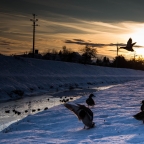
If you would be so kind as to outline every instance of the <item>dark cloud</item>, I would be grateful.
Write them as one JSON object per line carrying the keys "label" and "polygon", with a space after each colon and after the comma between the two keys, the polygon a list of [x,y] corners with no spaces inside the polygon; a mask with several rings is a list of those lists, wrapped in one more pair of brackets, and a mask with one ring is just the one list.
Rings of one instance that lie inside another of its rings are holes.
{"label": "dark cloud", "polygon": [[108,51],[116,52],[118,50],[110,50]]}
{"label": "dark cloud", "polygon": [[[110,33],[115,34],[131,34],[133,26],[132,28],[127,25],[136,22],[144,22],[143,14],[144,12],[144,0],[91,0],[31,0],[0,0],[0,14],[1,18],[0,27],[1,39],[0,44],[1,48],[11,45],[13,41],[17,41],[17,47],[19,46],[18,44],[24,43],[26,41],[30,43],[32,36],[32,24],[30,20],[32,17],[32,13],[36,13],[39,20],[37,24],[41,26],[36,28],[36,38],[38,39],[42,37],[50,40],[49,37],[62,39],[67,39],[64,43],[69,43],[81,45],[90,45],[94,47],[101,48],[108,46],[116,47],[118,43],[111,43],[107,44],[101,43],[94,43],[90,41],[86,41],[78,38],[84,38],[77,35],[80,34],[89,34],[87,38],[88,40],[90,34],[96,34],[97,38],[99,38],[99,34],[103,35],[103,42],[106,38],[104,36]],[[27,50],[27,45],[31,45],[26,43],[27,44],[22,46]],[[127,44],[119,43],[119,46],[124,46]],[[50,48],[49,44],[45,42],[46,47]],[[109,42],[116,42],[116,40],[112,40]],[[135,45],[134,47],[143,47],[141,46]],[[6,39],[12,41],[2,41]],[[139,27],[135,23],[135,27]]]}
{"label": "dark cloud", "polygon": [[0,40],[0,45],[7,46],[12,45],[10,44],[15,44],[15,43],[4,40]]}
{"label": "dark cloud", "polygon": [[[121,47],[122,46],[126,46],[126,44],[122,43],[117,43],[119,44],[115,43],[117,44],[112,43],[108,44],[96,43],[87,42],[83,40],[79,39],[75,39],[71,40],[65,40],[65,43],[69,43],[81,45],[88,45],[94,47],[102,48],[103,47],[109,46],[113,46],[117,47],[115,46]],[[134,47],[140,48],[144,47],[144,46],[135,45]]]}
{"label": "dark cloud", "polygon": [[144,11],[143,4],[144,6],[144,1],[142,0],[137,1],[135,0],[74,0],[70,1],[66,0],[41,0],[43,1],[37,0],[13,0],[15,1],[9,0],[1,0],[0,3],[0,11],[18,12],[25,14],[30,14],[34,12],[42,16],[46,15],[49,13],[59,14],[82,19],[86,20],[101,21],[111,21],[115,22],[120,21],[136,21],[140,22],[144,21],[143,16]]}
{"label": "dark cloud", "polygon": [[75,41],[84,42],[84,40],[80,39],[72,39]]}
{"label": "dark cloud", "polygon": [[87,42],[83,40],[78,40],[80,39],[76,40],[78,39],[75,39],[71,40],[65,40],[65,43],[69,43],[81,45],[88,45],[94,47],[102,47],[107,46],[105,44],[101,44],[95,43]]}

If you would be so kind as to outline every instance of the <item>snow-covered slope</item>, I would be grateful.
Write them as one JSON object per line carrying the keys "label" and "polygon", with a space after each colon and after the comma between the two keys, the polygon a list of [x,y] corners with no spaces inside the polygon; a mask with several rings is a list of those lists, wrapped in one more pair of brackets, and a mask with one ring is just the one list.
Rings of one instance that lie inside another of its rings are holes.
{"label": "snow-covered slope", "polygon": [[37,95],[39,94],[48,93],[65,89],[70,89],[78,87],[86,87],[94,85],[120,83],[132,80],[139,79],[144,77],[144,71],[133,70],[127,69],[114,68],[102,67],[90,65],[86,65],[74,63],[71,63],[56,61],[43,60],[26,58],[14,57],[12,57],[0,55],[0,100],[15,98],[24,96],[29,95]]}
{"label": "snow-covered slope", "polygon": [[[30,115],[19,121],[11,125],[0,133],[0,144],[18,143],[20,144],[31,143],[35,143],[50,144],[54,143],[63,144],[80,144],[84,143],[89,144],[89,143],[96,144],[109,144],[113,143],[120,144],[129,144],[136,143],[143,144],[144,142],[143,126],[142,121],[134,120],[133,115],[140,111],[140,103],[144,98],[144,71],[139,71],[127,69],[123,69],[103,67],[62,62],[32,59],[13,57],[0,56],[0,100],[31,95],[36,95],[46,93],[56,92],[67,89],[72,89],[78,87],[85,88],[102,85],[119,84],[107,89],[94,92],[96,105],[92,110],[94,114],[94,122],[96,123],[96,127],[92,129],[86,130],[83,129],[83,123],[77,119],[75,115],[67,109],[62,104],[53,107],[46,110],[33,115]],[[82,97],[74,101],[74,103],[86,104],[85,101],[87,97],[86,95],[81,95]]]}
{"label": "snow-covered slope", "polygon": [[[13,124],[2,132],[0,132],[0,143],[3,144],[15,143],[22,144],[83,144],[136,144],[134,143],[140,144],[144,144],[144,134],[143,132],[144,128],[144,124],[140,121],[134,119],[133,115],[139,112],[141,104],[140,103],[144,98],[144,80],[138,80],[140,81],[130,82],[109,88],[110,89],[95,92],[96,97],[94,99],[96,103],[95,107],[91,109],[94,114],[94,121],[97,127],[87,130],[82,128],[84,127],[82,122],[78,120],[76,116],[70,111],[62,105],[56,106],[45,111],[27,117],[20,121]],[[86,104],[85,101],[87,97],[83,97],[73,102],[75,103]]]}

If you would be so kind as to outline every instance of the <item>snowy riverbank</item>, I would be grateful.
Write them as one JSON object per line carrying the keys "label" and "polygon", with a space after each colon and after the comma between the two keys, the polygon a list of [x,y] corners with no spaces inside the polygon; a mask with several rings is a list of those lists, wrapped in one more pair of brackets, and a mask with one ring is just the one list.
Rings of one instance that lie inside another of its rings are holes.
{"label": "snowy riverbank", "polygon": [[[97,127],[87,130],[83,129],[83,123],[77,119],[77,117],[70,111],[63,106],[63,104],[54,107],[42,112],[38,113],[34,115],[31,115],[25,118],[20,121],[13,124],[2,132],[0,132],[0,143],[3,144],[15,143],[22,144],[28,143],[34,144],[38,143],[45,144],[84,144],[82,143],[89,144],[113,144],[111,143],[120,144],[133,144],[137,143],[139,144],[143,144],[144,140],[143,125],[142,121],[134,120],[133,115],[139,112],[141,104],[140,103],[144,98],[143,93],[144,95],[144,88],[143,90],[144,83],[144,79],[133,82],[130,82],[116,86],[110,88],[105,90],[95,92],[96,97],[94,99],[96,103],[95,107],[91,109],[94,114],[94,121]],[[86,97],[82,97],[74,102],[75,103],[85,104]]]}
{"label": "snowy riverbank", "polygon": [[0,101],[10,99],[16,98],[20,98],[25,96],[38,95],[46,93],[56,92],[67,89],[71,89],[79,87],[82,88],[87,88],[87,87],[100,85],[109,84],[107,85],[121,83],[133,80],[144,78],[144,71],[125,69],[116,68],[102,67],[90,65],[86,65],[74,63],[71,63],[56,61],[43,60],[26,58],[12,57],[4,56],[0,55]]}

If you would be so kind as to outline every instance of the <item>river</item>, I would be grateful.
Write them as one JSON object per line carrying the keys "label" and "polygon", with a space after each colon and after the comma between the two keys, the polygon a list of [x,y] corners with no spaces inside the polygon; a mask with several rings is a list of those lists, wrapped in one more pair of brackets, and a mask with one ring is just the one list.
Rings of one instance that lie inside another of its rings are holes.
{"label": "river", "polygon": [[27,97],[17,100],[0,103],[0,131],[4,129],[10,125],[11,124],[20,120],[29,115],[32,115],[50,108],[64,103],[63,100],[72,101],[73,101],[80,98],[82,96],[87,96],[91,93],[95,92],[99,90],[107,89],[115,85],[109,85],[111,86],[106,86],[96,87],[85,89],[78,89],[68,90],[60,92],[52,93],[51,95],[49,94],[43,94],[45,95]]}

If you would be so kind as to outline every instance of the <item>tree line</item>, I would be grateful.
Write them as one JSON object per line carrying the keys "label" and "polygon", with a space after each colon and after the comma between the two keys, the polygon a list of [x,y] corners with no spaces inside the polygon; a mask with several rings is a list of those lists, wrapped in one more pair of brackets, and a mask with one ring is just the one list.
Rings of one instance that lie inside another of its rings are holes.
{"label": "tree line", "polygon": [[[66,48],[66,46],[63,46],[61,50],[59,52],[55,50],[49,51],[43,54],[44,55],[39,54],[35,54],[34,58],[35,57],[36,58],[48,60],[62,61],[69,62],[85,64],[88,64],[100,66],[114,67],[121,68],[127,68],[139,70],[144,70],[144,60],[142,57],[136,58],[138,59],[133,58],[128,60],[123,56],[122,55],[118,56],[116,56],[111,62],[109,58],[105,56],[102,58],[98,58],[97,56],[97,52],[96,48],[92,48],[94,47],[87,45],[82,49],[81,50],[81,54],[77,52],[72,51]],[[30,53],[21,55],[21,56],[26,57],[33,57],[33,55],[30,51]]]}

